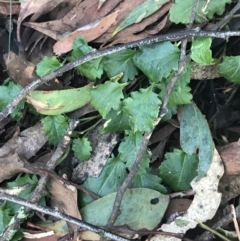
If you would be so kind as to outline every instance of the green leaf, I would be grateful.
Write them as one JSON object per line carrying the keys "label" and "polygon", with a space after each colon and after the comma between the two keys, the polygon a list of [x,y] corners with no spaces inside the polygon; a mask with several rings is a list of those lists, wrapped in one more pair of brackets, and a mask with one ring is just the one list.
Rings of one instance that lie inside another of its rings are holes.
{"label": "green leaf", "polygon": [[57,146],[59,142],[64,135],[67,129],[68,125],[68,119],[65,117],[61,115],[57,115],[55,116],[48,116],[42,119],[41,121],[43,125],[44,131],[48,138],[49,142],[49,144],[51,144],[55,146]]}
{"label": "green leaf", "polygon": [[117,82],[107,81],[103,84],[99,85],[95,88],[91,90],[91,105],[99,111],[103,118],[106,118],[106,116],[109,112],[111,109],[118,110],[120,106],[121,99],[125,98],[124,97],[122,91],[126,84],[120,84]]}
{"label": "green leaf", "polygon": [[166,188],[161,184],[161,178],[148,172],[147,172],[140,174],[136,174],[133,179],[131,187],[134,188],[147,188],[155,190],[160,192],[161,193],[166,194],[167,192]]}
{"label": "green leaf", "polygon": [[[175,85],[174,86],[168,102],[168,104],[173,106],[176,105],[180,105],[187,104],[191,103],[192,98],[191,89],[188,85],[190,83],[192,71],[191,69],[191,65],[189,63],[184,69],[180,75]],[[162,81],[160,88],[161,88],[160,96],[162,100],[165,97],[167,88],[167,84],[172,80],[169,77],[167,81]]]}
{"label": "green leaf", "polygon": [[[7,83],[6,85],[0,86],[0,111],[4,109],[13,99],[15,97],[19,94],[22,89],[22,87],[18,85],[13,83],[14,82],[9,82],[7,86]],[[19,120],[19,111],[24,108],[25,100],[24,98],[15,108],[11,116],[16,119]]]}
{"label": "green leaf", "polygon": [[90,91],[91,85],[88,85],[83,87],[74,89],[59,90],[53,91],[32,91],[27,97],[27,102],[34,106],[36,110],[40,113],[44,115],[59,115],[61,114],[70,112],[75,110],[85,105],[90,102]]}
{"label": "green leaf", "polygon": [[[93,81],[102,76],[103,72],[103,70],[102,57],[95,59],[87,62],[75,68],[82,74],[89,79]],[[69,58],[70,61],[72,61],[82,56],[87,54],[93,50],[87,43],[85,39],[82,37],[77,37],[74,41],[73,45],[73,49]]]}
{"label": "green leaf", "polygon": [[174,69],[175,72],[178,68],[179,55],[179,51],[178,47],[170,42],[166,41],[161,43],[157,43],[141,47],[139,51],[134,55],[133,60],[135,64],[151,81],[156,82],[160,82],[163,78],[167,78]]}
{"label": "green leaf", "polygon": [[123,29],[135,23],[138,23],[143,19],[151,15],[155,12],[162,7],[162,5],[166,3],[168,1],[166,0],[146,0],[146,1],[137,7],[127,15],[125,19],[121,22],[112,35],[113,36],[115,35]]}
{"label": "green leaf", "polygon": [[212,52],[210,48],[211,47],[212,39],[213,38],[197,38],[192,42],[191,51],[191,59],[193,60],[200,65],[208,65],[212,63],[213,63],[214,59],[212,57]]}
{"label": "green leaf", "polygon": [[107,115],[105,119],[106,119],[102,129],[101,128],[101,133],[118,132],[127,131],[125,130],[130,130],[129,118],[128,117],[120,108],[119,110],[115,110],[111,109],[109,113]]}
{"label": "green leaf", "polygon": [[73,143],[72,150],[73,150],[75,155],[79,160],[84,161],[89,159],[90,158],[92,149],[91,144],[87,138],[83,137],[84,138],[79,138],[74,140]]}
{"label": "green leaf", "polygon": [[[128,189],[124,194],[122,202],[120,207],[121,213],[118,217],[114,225],[119,226],[127,225],[130,228],[134,230],[139,230],[143,229],[152,230],[157,226],[163,217],[169,202],[169,197],[158,192],[157,191],[145,188],[138,188],[134,189]],[[115,199],[117,193],[113,193],[93,202],[87,206],[81,209],[80,212],[84,221],[92,224],[98,226],[106,226],[108,220],[110,216]]]}
{"label": "green leaf", "polygon": [[160,176],[162,179],[164,184],[167,184],[171,189],[171,190],[176,192],[179,191],[183,191],[187,190],[191,188],[190,183],[197,175],[198,158],[197,154],[188,155],[188,154],[180,150],[176,149],[174,149],[174,151],[170,153],[166,153],[165,155],[165,159],[160,166]]}
{"label": "green leaf", "polygon": [[[227,0],[209,1],[207,6],[206,7],[205,11],[204,12],[204,7],[206,3],[206,0],[200,0],[198,4],[195,21],[199,22],[203,22],[207,20],[208,19],[212,19],[215,14],[222,15],[225,9],[225,5],[228,3],[231,3],[231,0]],[[188,24],[190,19],[194,3],[195,0],[183,0],[185,1],[179,0],[175,0],[175,1],[170,10],[170,18],[171,22],[173,22],[177,24],[181,23],[186,24]]]}
{"label": "green leaf", "polygon": [[152,129],[154,125],[154,121],[156,121],[158,114],[161,102],[157,95],[152,91],[152,87],[150,85],[150,87],[134,92],[131,93],[131,97],[124,99],[123,104],[124,104],[123,111],[129,116],[131,124],[132,124],[132,128],[134,132],[138,131],[143,132],[150,132]]}
{"label": "green leaf", "polygon": [[219,71],[221,76],[222,76],[231,82],[235,83],[240,84],[240,77],[239,79],[240,73],[240,56],[231,56],[229,57],[225,56],[222,63],[218,65]]}
{"label": "green leaf", "polygon": [[137,75],[138,74],[138,70],[135,66],[132,59],[136,51],[134,50],[129,49],[104,57],[104,60],[103,65],[108,77],[111,78],[119,74],[119,73],[123,73],[123,77],[121,78],[121,82],[126,82],[129,80],[133,80],[136,74]]}
{"label": "green leaf", "polygon": [[180,126],[180,144],[184,152],[190,155],[198,152],[199,160],[198,171],[197,169],[199,179],[203,177],[207,172],[212,162],[214,147],[210,130],[208,124],[206,120],[200,111],[195,104],[184,105],[181,115]]}
{"label": "green leaf", "polygon": [[[23,175],[19,175],[16,179],[15,181],[7,183],[7,187],[10,188],[22,186],[28,184],[30,184],[25,188],[19,193],[18,197],[28,200],[31,196],[35,189],[38,184],[38,178],[34,175],[30,176],[29,174],[25,174]],[[12,211],[10,212],[14,215],[15,211],[16,213],[21,206],[21,205],[13,203],[7,202],[7,207]],[[38,203],[45,206],[46,205],[45,201],[45,197],[43,196]]]}
{"label": "green leaf", "polygon": [[37,64],[36,71],[37,75],[40,77],[42,77],[59,68],[63,66],[62,65],[55,56],[51,57],[44,56],[43,60]]}
{"label": "green leaf", "polygon": [[[86,188],[96,194],[100,196],[104,196],[113,192],[116,192],[118,188],[123,182],[125,179],[127,175],[126,168],[125,164],[117,157],[112,157],[114,158],[109,159],[105,165],[101,173],[98,178],[88,177],[86,180],[83,185]],[[80,193],[79,202],[82,207],[92,202],[94,200],[86,194],[82,193]]]}
{"label": "green leaf", "polygon": [[141,145],[143,137],[141,133],[139,132],[134,133],[130,132],[129,136],[126,136],[122,141],[118,149],[119,155],[120,153],[119,157],[127,166],[129,170],[130,170],[132,166],[135,161]]}
{"label": "green leaf", "polygon": [[7,208],[6,203],[8,202],[4,202],[0,207],[0,234],[3,233],[4,230],[11,220],[11,218],[12,218],[10,209]]}

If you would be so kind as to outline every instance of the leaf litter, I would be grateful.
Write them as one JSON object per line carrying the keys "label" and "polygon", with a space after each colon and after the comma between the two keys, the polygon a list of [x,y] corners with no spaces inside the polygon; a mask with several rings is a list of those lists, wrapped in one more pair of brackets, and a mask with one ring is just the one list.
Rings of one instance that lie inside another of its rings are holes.
{"label": "leaf litter", "polygon": [[[236,136],[239,121],[238,104],[238,75],[237,68],[239,56],[231,56],[227,43],[227,54],[223,58],[218,55],[215,45],[221,49],[221,44],[210,38],[194,38],[190,43],[191,64],[186,65],[178,79],[169,98],[167,114],[159,125],[153,130],[174,72],[178,70],[180,50],[175,41],[166,41],[123,51],[95,59],[81,65],[33,91],[15,109],[10,118],[2,122],[0,155],[1,163],[0,179],[5,190],[10,178],[15,179],[17,174],[16,185],[35,185],[28,173],[33,172],[29,165],[43,170],[47,160],[40,157],[58,150],[58,145],[65,133],[71,118],[80,120],[80,124],[71,135],[72,143],[62,155],[55,170],[59,175],[66,170],[71,179],[99,196],[99,200],[93,200],[89,195],[78,190],[68,191],[72,188],[59,180],[51,179],[52,188],[48,189],[50,201],[58,200],[59,210],[95,225],[106,226],[116,194],[130,171],[138,155],[145,132],[153,132],[145,154],[137,172],[123,198],[120,214],[113,229],[119,234],[130,239],[139,231],[150,231],[158,227],[163,231],[178,235],[196,227],[198,221],[204,222],[212,218],[230,199],[239,196],[238,181],[238,140]],[[1,111],[24,88],[38,77],[42,77],[63,66],[68,62],[107,46],[143,39],[159,33],[175,31],[177,23],[188,24],[194,1],[118,1],[57,1],[36,3],[30,0],[25,0],[20,3],[14,4],[12,9],[17,25],[10,31],[6,15],[10,5],[2,2],[0,10],[5,17],[3,26],[11,33],[11,43],[18,40],[20,52],[15,49],[3,57],[2,66],[7,66],[8,75],[15,81],[0,79],[0,105]],[[217,14],[221,16],[228,6],[233,7],[228,0],[220,1],[217,5],[213,0],[207,3],[201,0],[197,9],[195,21],[196,26],[210,28],[215,24],[213,17]],[[67,234],[66,224],[56,223],[55,235],[45,230],[36,235],[29,233],[24,235],[33,239],[45,235],[57,240],[56,234],[62,236]],[[16,206],[7,203],[2,205],[0,211],[7,221],[3,224],[2,232],[13,216]],[[74,240],[89,234],[86,239],[91,240],[100,238],[84,231],[78,235],[77,226],[70,226],[69,231]],[[150,240],[177,240],[177,238],[154,235]],[[27,198],[33,191],[29,189],[21,190],[19,196],[27,192]],[[8,43],[7,35],[1,35],[3,43]],[[167,208],[171,215],[164,214]],[[19,230],[17,234],[22,237],[23,233]],[[187,201],[182,208],[183,199]],[[44,163],[37,163],[41,159]],[[225,174],[221,180],[225,168]]]}

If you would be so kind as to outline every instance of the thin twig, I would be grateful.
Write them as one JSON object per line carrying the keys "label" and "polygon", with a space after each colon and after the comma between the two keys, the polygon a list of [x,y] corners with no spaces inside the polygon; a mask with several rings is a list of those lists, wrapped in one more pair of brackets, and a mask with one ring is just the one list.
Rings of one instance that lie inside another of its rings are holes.
{"label": "thin twig", "polygon": [[[73,119],[71,119],[69,125],[69,126],[64,136],[61,140],[57,148],[52,157],[48,162],[46,165],[46,169],[49,170],[53,170],[58,160],[60,159],[67,149],[70,143],[70,136],[75,128],[79,122],[79,120]],[[21,208],[17,211],[7,227],[6,228],[0,238],[0,240],[8,241],[12,239],[13,236],[19,228],[20,224],[27,218],[29,213],[32,209],[29,207],[24,207],[26,208]],[[33,203],[37,203],[44,195],[45,191],[45,187],[48,180],[48,174],[44,174],[39,180],[38,184],[29,200],[29,202]]]}
{"label": "thin twig", "polygon": [[[93,225],[87,223],[68,215],[59,212],[54,209],[48,208],[49,207],[44,207],[14,196],[6,194],[0,192],[0,199],[16,203],[23,206],[27,207],[27,209],[30,209],[35,210],[40,212],[66,221],[77,225],[87,230],[94,232],[112,240],[121,241],[130,241],[127,239],[109,232],[103,229],[97,227]],[[21,210],[23,213],[24,209],[22,206]],[[8,239],[4,239],[0,239],[5,241]]]}
{"label": "thin twig", "polygon": [[226,25],[224,24],[228,24],[227,23],[231,18],[240,8],[240,0],[239,0],[233,9],[224,17],[215,25],[213,29],[216,30],[220,29]]}
{"label": "thin twig", "polygon": [[93,51],[86,55],[77,59],[74,61],[69,63],[58,69],[43,77],[36,80],[27,86],[14,98],[0,114],[0,121],[9,115],[21,100],[26,97],[29,93],[41,85],[45,83],[58,76],[60,76],[64,73],[84,63],[94,59],[115,53],[131,48],[133,48],[158,42],[180,40],[189,37],[207,37],[220,38],[227,39],[232,36],[240,36],[240,31],[227,31],[223,32],[211,31],[202,31],[198,29],[187,30],[174,33],[158,35],[145,39],[132,42],[98,51]]}
{"label": "thin twig", "polygon": [[[148,143],[154,129],[159,123],[164,115],[166,114],[167,110],[167,105],[171,94],[175,84],[180,75],[188,61],[188,59],[186,56],[187,38],[186,38],[182,40],[181,47],[181,52],[178,69],[175,73],[172,79],[168,85],[167,88],[166,94],[164,98],[163,103],[161,107],[159,117],[154,124],[154,126],[151,132],[149,133],[145,133],[142,142],[136,159],[127,177],[121,186],[118,190],[113,207],[110,217],[107,224],[107,228],[110,229],[114,224],[116,220],[119,215],[119,211],[123,196],[126,190],[130,184],[133,178],[138,171],[140,166],[140,164],[146,152]],[[188,28],[189,27],[190,29],[194,21],[196,12],[197,11],[198,1],[200,0],[195,0],[189,24]]]}
{"label": "thin twig", "polygon": [[29,163],[24,163],[24,167],[25,167],[29,170],[36,174],[41,175],[46,174],[53,178],[61,181],[68,185],[71,185],[75,187],[79,190],[83,192],[88,195],[95,200],[99,199],[101,197],[99,196],[87,189],[81,185],[79,185],[62,177],[58,175],[53,171],[48,170],[38,166],[33,165]]}

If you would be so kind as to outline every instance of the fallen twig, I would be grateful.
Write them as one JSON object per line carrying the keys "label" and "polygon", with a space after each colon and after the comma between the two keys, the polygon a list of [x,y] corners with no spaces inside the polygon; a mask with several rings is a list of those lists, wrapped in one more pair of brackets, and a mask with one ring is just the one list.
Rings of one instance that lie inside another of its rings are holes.
{"label": "fallen twig", "polygon": [[[75,128],[79,122],[79,121],[75,119],[71,119],[69,126],[64,136],[61,140],[56,150],[51,159],[50,159],[46,165],[46,169],[49,170],[53,170],[58,160],[60,159],[67,149],[70,142],[70,136]],[[20,224],[27,218],[30,211],[31,211],[31,207],[29,206],[24,207],[26,208],[21,208],[17,211],[7,227],[6,228],[1,236],[0,235],[0,240],[9,241],[11,240],[13,236],[19,228]],[[45,186],[47,182],[48,178],[48,174],[44,174],[39,180],[38,184],[31,197],[28,203],[37,203],[44,194],[45,190]],[[1,198],[2,197],[7,194],[1,194]]]}
{"label": "fallen twig", "polygon": [[188,37],[207,37],[220,38],[227,39],[232,36],[240,36],[240,31],[226,31],[222,32],[214,31],[203,31],[199,29],[189,29],[191,30],[180,31],[180,32],[158,35],[154,36],[146,39],[135,41],[114,47],[112,47],[105,49],[91,52],[82,57],[79,58],[69,63],[58,69],[43,77],[36,80],[27,86],[14,98],[0,114],[0,121],[1,121],[10,114],[11,114],[13,110],[22,99],[26,97],[29,93],[41,85],[45,83],[58,76],[60,76],[64,73],[84,63],[94,59],[115,53],[124,50],[154,43],[158,42],[167,41],[179,40],[184,39]]}
{"label": "fallen twig", "polygon": [[[20,198],[6,194],[0,192],[0,199],[16,203],[26,207],[29,209],[32,209],[38,211],[42,213],[47,214],[66,221],[77,225],[80,227],[104,236],[104,237],[109,238],[112,240],[121,241],[130,241],[127,239],[109,232],[103,229],[97,227],[93,225],[87,223],[68,215],[59,212],[54,209],[53,209],[46,207],[40,206]],[[23,207],[19,210],[24,213],[24,208]],[[3,239],[1,236],[1,240],[5,241],[10,239]]]}

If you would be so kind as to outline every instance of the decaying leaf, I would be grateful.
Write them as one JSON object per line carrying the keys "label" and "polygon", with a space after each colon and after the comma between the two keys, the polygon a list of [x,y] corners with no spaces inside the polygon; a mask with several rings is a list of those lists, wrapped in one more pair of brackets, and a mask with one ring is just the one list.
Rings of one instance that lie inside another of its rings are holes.
{"label": "decaying leaf", "polygon": [[[14,80],[23,87],[25,87],[37,78],[37,76],[35,73],[35,65],[32,63],[24,59],[24,56],[18,55],[12,52],[7,53],[9,54],[4,55],[5,63],[8,71],[11,77]],[[38,89],[45,90],[49,90],[56,89],[54,90],[61,88],[62,86],[60,82],[56,80],[50,80],[47,85],[41,85]]]}
{"label": "decaying leaf", "polygon": [[[19,42],[20,40],[20,29],[22,21],[27,17],[31,15],[32,15],[31,20],[32,21],[36,20],[38,17],[43,15],[47,13],[53,9],[61,3],[66,3],[74,5],[78,2],[80,2],[78,0],[74,0],[70,1],[66,0],[50,0],[52,1],[47,0],[37,1],[25,0],[21,2],[21,8],[20,13],[18,18],[17,29],[17,34]],[[81,3],[82,0],[80,0]]]}
{"label": "decaying leaf", "polygon": [[[50,186],[50,190],[49,190],[52,196],[51,197],[55,204],[55,208],[57,206],[59,211],[71,216],[72,216],[80,220],[82,219],[78,208],[77,197],[77,190],[75,186],[65,184],[61,181],[56,179],[51,179]],[[69,231],[71,236],[76,235],[76,233],[79,228],[76,224],[68,223]]]}
{"label": "decaying leaf", "polygon": [[10,178],[17,174],[21,172],[31,172],[26,168],[24,166],[24,159],[27,160],[38,152],[47,141],[47,137],[45,135],[41,124],[37,125],[29,128],[25,130],[17,137],[13,138],[0,148],[0,182]]}
{"label": "decaying leaf", "polygon": [[92,23],[86,26],[84,26],[78,29],[66,36],[59,40],[53,47],[54,53],[58,55],[60,55],[64,53],[69,52],[72,48],[73,43],[76,37],[80,37],[81,36],[85,38],[87,42],[89,42],[97,38],[107,31],[108,28],[115,22],[116,18],[118,15],[118,11],[108,15],[103,18]]}
{"label": "decaying leaf", "polygon": [[24,24],[56,40],[58,40],[65,35],[70,33],[78,28],[85,26],[92,23],[98,19],[100,19],[110,13],[121,0],[115,0],[107,1],[98,11],[98,6],[99,0],[90,0],[80,1],[76,0],[78,4],[75,4],[75,7],[61,18],[56,20],[38,23],[32,22]]}
{"label": "decaying leaf", "polygon": [[123,29],[127,27],[132,24],[141,22],[142,20],[143,19],[151,15],[155,12],[160,8],[163,7],[161,6],[167,2],[167,0],[148,0],[146,1],[137,7],[126,16],[126,17],[119,25],[115,30],[112,35],[113,36],[115,35]]}
{"label": "decaying leaf", "polygon": [[[222,195],[218,191],[218,185],[221,178],[224,172],[224,167],[221,158],[215,148],[213,158],[209,169],[206,175],[199,181],[195,178],[191,183],[192,188],[195,192],[194,198],[189,208],[185,214],[181,216],[176,218],[174,221],[169,224],[163,224],[160,229],[165,232],[178,233],[185,234],[188,230],[196,227],[198,223],[195,221],[198,220],[204,222],[212,218],[215,214],[220,204]],[[172,238],[163,237],[165,236],[155,235],[150,241],[158,241],[162,240],[167,241],[167,240],[176,241],[180,239],[170,237]],[[180,225],[179,226],[180,221],[183,225]],[[176,222],[177,219],[179,222]]]}

